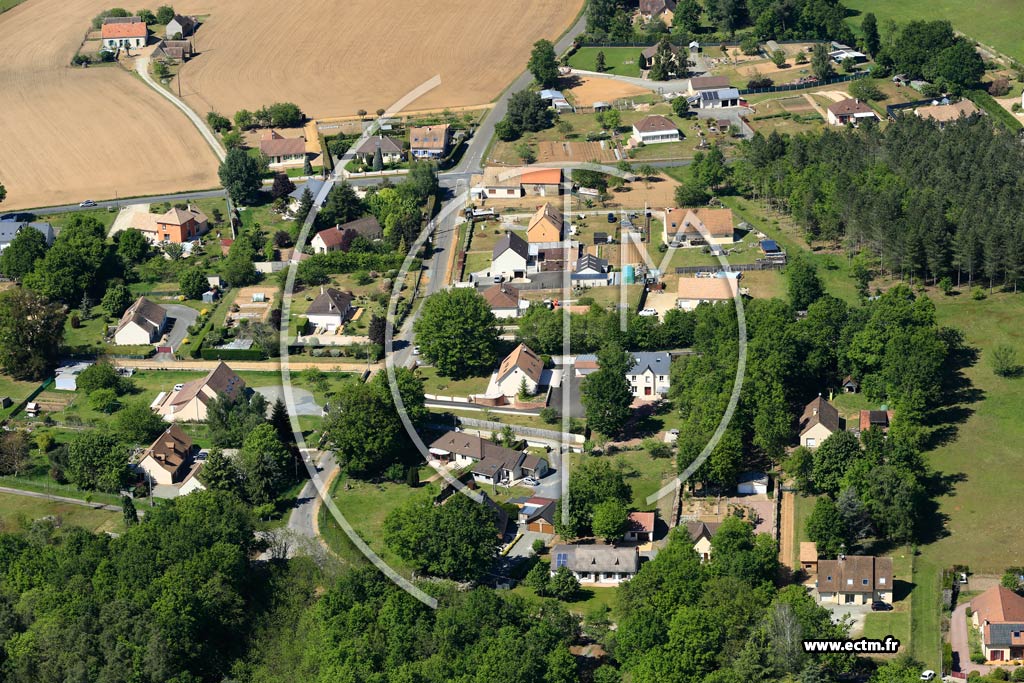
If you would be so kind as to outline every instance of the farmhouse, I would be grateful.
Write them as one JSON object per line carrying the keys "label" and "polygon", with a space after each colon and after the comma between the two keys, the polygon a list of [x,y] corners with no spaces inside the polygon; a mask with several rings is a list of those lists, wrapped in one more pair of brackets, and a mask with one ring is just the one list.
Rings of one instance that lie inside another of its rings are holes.
{"label": "farmhouse", "polygon": [[628,514],[626,531],[624,535],[625,540],[641,543],[646,543],[653,542],[654,538],[655,524],[655,512],[632,512]]}
{"label": "farmhouse", "polygon": [[34,229],[40,232],[44,236],[47,245],[52,245],[54,238],[54,231],[51,224],[44,222],[31,222],[15,220],[2,220],[0,223],[0,252],[7,248],[14,239],[18,232],[26,228]]}
{"label": "farmhouse", "polygon": [[148,36],[148,29],[146,25],[138,16],[133,17],[108,17],[104,19],[101,29],[101,38],[103,46],[110,49],[140,47],[146,46]]}
{"label": "farmhouse", "polygon": [[681,140],[681,134],[676,125],[667,118],[659,115],[648,115],[633,124],[633,133],[631,139],[635,145],[641,143],[648,144],[675,142]]}
{"label": "farmhouse", "polygon": [[675,246],[686,242],[691,245],[718,244],[729,244],[733,242],[735,231],[732,210],[727,208],[700,208],[696,209],[675,208],[666,210],[665,214],[663,239],[665,243]]}
{"label": "farmhouse", "polygon": [[166,26],[165,36],[170,39],[176,39],[187,38],[193,34],[198,24],[196,17],[180,15],[176,14]]}
{"label": "farmhouse", "polygon": [[914,112],[919,118],[933,120],[941,130],[950,123],[958,121],[961,117],[970,118],[980,114],[980,110],[968,98],[956,103],[935,103],[917,108]]}
{"label": "farmhouse", "polygon": [[516,396],[522,388],[524,381],[527,392],[531,395],[535,393],[543,375],[544,363],[537,354],[524,344],[521,343],[502,361],[494,379],[494,383],[504,396]]}
{"label": "farmhouse", "polygon": [[500,238],[495,245],[492,252],[492,261],[490,274],[495,277],[506,277],[512,279],[520,277],[525,277],[529,253],[528,243],[517,234],[513,232],[506,231],[505,235]]}
{"label": "farmhouse", "polygon": [[272,129],[263,133],[259,142],[259,149],[269,160],[269,167],[274,168],[297,167],[302,166],[306,159],[306,143],[304,137],[286,138]]}
{"label": "farmhouse", "polygon": [[973,611],[971,618],[972,626],[980,630],[983,651],[986,661],[1003,661],[1024,659],[1024,599],[1009,589],[1002,586],[994,586],[972,599],[970,606]]}
{"label": "farmhouse", "polygon": [[511,285],[502,283],[493,285],[484,290],[481,294],[490,307],[496,318],[505,319],[518,317],[520,310],[520,297],[519,290]]}
{"label": "farmhouse", "polygon": [[841,604],[869,604],[874,601],[891,602],[893,587],[893,567],[891,558],[870,556],[841,555],[835,560],[819,560],[816,587],[820,601]]}
{"label": "farmhouse", "polygon": [[325,330],[329,333],[334,333],[340,328],[351,313],[353,297],[352,293],[342,292],[334,288],[321,289],[320,293],[307,310],[306,316],[312,326],[318,330]]}
{"label": "farmhouse", "polygon": [[872,109],[858,99],[851,98],[834,103],[827,108],[827,120],[830,125],[843,126],[847,124],[856,125],[861,121],[869,119],[878,121],[878,117]]}
{"label": "farmhouse", "polygon": [[819,395],[806,406],[799,422],[799,439],[800,445],[812,449],[817,448],[827,438],[841,429],[841,419],[837,409]]}
{"label": "farmhouse", "polygon": [[527,242],[532,243],[556,243],[562,239],[562,230],[564,222],[563,214],[551,204],[545,202],[530,219],[527,231]]}
{"label": "farmhouse", "polygon": [[728,77],[722,76],[705,76],[701,77],[696,77],[689,79],[688,86],[688,94],[695,95],[704,91],[725,89],[730,87],[730,82]]}
{"label": "farmhouse", "polygon": [[120,345],[144,345],[153,343],[159,340],[162,336],[167,323],[167,312],[165,308],[151,301],[145,297],[140,297],[124,313],[116,329],[114,336],[115,344]]}
{"label": "farmhouse", "polygon": [[676,0],[640,0],[639,7],[639,12],[642,19],[646,22],[655,17],[666,19],[668,24],[671,22],[672,16],[677,4]]}
{"label": "farmhouse", "polygon": [[635,547],[624,547],[618,548],[607,545],[596,544],[592,545],[576,545],[558,544],[551,549],[551,574],[553,575],[562,567],[567,567],[582,584],[615,586],[634,577],[639,569],[639,553]]}
{"label": "farmhouse", "polygon": [[703,303],[715,304],[734,299],[737,289],[736,279],[730,278],[706,277],[700,278],[681,277],[679,280],[676,304],[681,310],[692,311]]}
{"label": "farmhouse", "polygon": [[410,128],[410,150],[413,156],[419,159],[425,158],[438,159],[443,157],[447,154],[451,141],[451,127],[447,124],[433,126],[415,127]]}
{"label": "farmhouse", "polygon": [[374,135],[365,140],[362,144],[353,151],[354,156],[365,163],[371,163],[375,156],[376,150],[380,149],[383,163],[390,164],[401,162],[404,158],[402,143],[388,136],[380,135]]}
{"label": "farmhouse", "polygon": [[151,407],[167,421],[171,422],[190,421],[205,421],[207,417],[207,406],[211,400],[225,396],[233,398],[245,392],[246,386],[244,381],[222,361],[204,377],[191,381],[182,385],[181,389],[161,393],[154,401]]}
{"label": "farmhouse", "polygon": [[703,562],[710,560],[712,549],[712,539],[721,523],[716,522],[688,521],[685,525],[687,531],[693,544],[694,550]]}
{"label": "farmhouse", "polygon": [[632,354],[634,359],[634,363],[631,369],[627,371],[627,379],[630,384],[632,395],[638,398],[649,400],[667,395],[670,384],[669,378],[671,359],[667,352],[637,352]]}
{"label": "farmhouse", "polygon": [[484,439],[462,432],[449,431],[430,444],[429,452],[442,458],[453,458],[457,467],[471,466],[474,479],[478,482],[492,484],[513,482],[525,476],[543,477],[547,471],[547,463],[544,459],[500,446]]}

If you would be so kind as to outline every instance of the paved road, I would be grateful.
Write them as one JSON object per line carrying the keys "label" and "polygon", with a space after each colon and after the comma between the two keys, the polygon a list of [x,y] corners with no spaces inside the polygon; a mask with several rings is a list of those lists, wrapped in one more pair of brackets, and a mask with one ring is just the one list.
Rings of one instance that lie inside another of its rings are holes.
{"label": "paved road", "polygon": [[184,113],[198,130],[213,151],[219,161],[225,161],[226,151],[214,133],[206,125],[199,115],[177,97],[154,81],[149,73],[150,56],[146,55],[137,57],[135,63],[135,68],[140,77],[153,89]]}
{"label": "paved road", "polygon": [[973,671],[977,671],[983,675],[991,671],[994,667],[976,664],[970,660],[970,651],[968,643],[968,631],[969,625],[966,616],[966,611],[970,602],[963,602],[957,606],[952,614],[950,624],[950,640],[953,652],[954,662],[954,670],[959,665],[958,670],[968,674]]}
{"label": "paved road", "polygon": [[169,320],[173,319],[174,323],[167,337],[167,344],[173,348],[177,348],[180,344],[188,335],[188,328],[196,322],[199,312],[193,308],[179,304],[165,304],[164,306],[167,310]]}
{"label": "paved road", "polygon": [[[288,521],[287,527],[291,531],[300,535],[312,538],[317,537],[317,527],[316,520],[321,502],[314,482],[310,480],[305,485],[299,495]],[[317,466],[318,476],[325,484],[330,482],[337,473],[338,465],[330,451],[321,452],[309,449],[302,454],[308,463],[310,457]]]}

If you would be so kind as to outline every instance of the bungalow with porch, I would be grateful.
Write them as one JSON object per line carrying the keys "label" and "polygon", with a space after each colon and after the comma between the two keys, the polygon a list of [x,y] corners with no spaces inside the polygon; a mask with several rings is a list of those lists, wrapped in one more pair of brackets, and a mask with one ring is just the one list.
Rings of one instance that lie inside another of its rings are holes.
{"label": "bungalow with porch", "polygon": [[452,459],[457,467],[470,467],[475,481],[488,484],[510,484],[526,476],[543,477],[547,471],[547,462],[542,458],[504,447],[465,432],[449,431],[429,445],[429,453],[445,459]]}
{"label": "bungalow with porch", "polygon": [[836,126],[844,126],[849,124],[856,126],[862,121],[867,120],[877,121],[880,117],[867,105],[858,99],[849,98],[834,103],[827,108],[827,123]]}
{"label": "bungalow with porch", "polygon": [[583,584],[602,586],[616,586],[634,577],[640,568],[639,553],[635,547],[615,547],[601,544],[587,545],[577,545],[559,544],[552,548],[550,554],[552,558],[550,571],[553,576],[560,568],[565,567]]}
{"label": "bungalow with porch", "polygon": [[291,138],[285,138],[275,131],[271,130],[264,133],[261,138],[259,144],[260,151],[269,159],[270,168],[302,167],[306,159],[306,141],[303,137]]}
{"label": "bungalow with porch", "polygon": [[109,49],[126,48],[140,48],[146,46],[148,39],[148,26],[137,16],[130,17],[108,17],[104,19],[101,29],[101,41],[104,47]]}
{"label": "bungalow with porch", "polygon": [[648,115],[633,124],[633,132],[631,139],[634,144],[653,144],[673,142],[677,142],[683,137],[677,126],[670,120],[664,116],[658,115]]}

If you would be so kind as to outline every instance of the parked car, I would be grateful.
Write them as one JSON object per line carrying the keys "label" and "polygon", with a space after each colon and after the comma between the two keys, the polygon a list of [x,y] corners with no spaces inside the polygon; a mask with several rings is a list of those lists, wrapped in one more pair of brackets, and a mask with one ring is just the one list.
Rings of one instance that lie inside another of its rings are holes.
{"label": "parked car", "polygon": [[920,680],[925,681],[930,681],[934,680],[936,676],[936,672],[932,670],[925,670],[920,676]]}
{"label": "parked car", "polygon": [[532,477],[527,477],[522,480],[523,485],[534,487],[539,485],[539,481]]}
{"label": "parked car", "polygon": [[657,309],[646,308],[639,311],[638,315],[642,317],[654,317],[658,315]]}
{"label": "parked car", "polygon": [[175,392],[180,391],[182,390],[184,385],[181,383],[174,385],[173,389]]}
{"label": "parked car", "polygon": [[610,223],[614,223],[616,222],[616,218],[614,213],[610,212],[607,215],[607,222]]}
{"label": "parked car", "polygon": [[420,355],[420,347],[417,345],[413,347],[412,354],[415,355]]}
{"label": "parked car", "polygon": [[874,601],[871,605],[871,611],[889,611],[893,610],[893,605],[889,604],[882,601]]}
{"label": "parked car", "polygon": [[80,202],[79,206],[82,207],[93,207],[97,206],[97,204],[94,200],[88,199],[81,202]]}

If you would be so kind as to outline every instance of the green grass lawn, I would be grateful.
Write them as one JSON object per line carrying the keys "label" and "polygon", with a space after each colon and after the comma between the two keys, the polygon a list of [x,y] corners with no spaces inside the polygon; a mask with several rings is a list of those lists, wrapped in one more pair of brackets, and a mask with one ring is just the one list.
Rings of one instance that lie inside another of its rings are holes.
{"label": "green grass lawn", "polygon": [[1016,0],[991,0],[982,6],[957,0],[904,0],[898,3],[887,0],[850,0],[845,3],[847,7],[861,13],[848,19],[849,23],[858,31],[865,12],[876,14],[880,30],[888,18],[902,23],[912,20],[949,20],[955,29],[964,33],[976,40],[990,45],[1020,61],[1024,61],[1024,34],[1019,30],[1021,4]]}
{"label": "green grass lawn", "polygon": [[816,497],[811,495],[806,495],[798,492],[794,493],[793,550],[791,562],[791,567],[799,567],[799,551],[800,543],[808,541],[806,530],[806,521],[814,507]]}
{"label": "green grass lawn", "polygon": [[417,371],[420,377],[424,379],[424,390],[426,394],[456,396],[466,396],[472,394],[480,394],[485,392],[489,383],[490,376],[473,377],[457,380],[440,376],[436,368],[422,365]]}
{"label": "green grass lawn", "polygon": [[466,253],[466,257],[463,278],[468,279],[469,275],[473,273],[489,270],[492,262],[492,252],[472,251]]}
{"label": "green grass lawn", "polygon": [[[74,217],[78,215],[88,216],[97,220],[104,226],[105,232],[108,231],[119,213],[116,210],[103,208],[96,208],[68,213],[52,214],[44,216],[40,216],[39,220],[50,223],[59,234],[60,229],[65,225]],[[0,4],[4,1],[0,0]]]}
{"label": "green grass lawn", "polygon": [[569,65],[575,68],[583,70],[596,71],[596,58],[598,52],[604,52],[606,68],[605,72],[617,75],[638,77],[642,74],[638,63],[643,47],[583,47],[576,51],[569,59]]}
{"label": "green grass lawn", "polygon": [[63,526],[78,526],[93,532],[119,532],[124,530],[123,518],[120,512],[116,512],[73,504],[53,501],[14,494],[0,493],[0,528],[6,531],[14,530],[42,517],[53,516],[58,518]]}
{"label": "green grass lawn", "polygon": [[0,0],[0,13],[7,11],[24,2],[24,0]]}
{"label": "green grass lawn", "polygon": [[911,628],[912,598],[913,594],[909,591],[912,585],[912,558],[911,549],[901,548],[891,553],[893,563],[895,595],[892,602],[894,609],[890,612],[871,612],[866,616],[863,637],[881,640],[890,634],[900,640],[902,652],[911,649]]}
{"label": "green grass lawn", "polygon": [[[582,586],[579,592],[572,600],[562,601],[566,609],[573,613],[584,617],[598,607],[608,607],[608,618],[613,622],[617,621],[618,591],[613,587],[602,587]],[[532,603],[540,603],[534,590],[524,585],[520,584],[510,591],[520,596]],[[550,566],[550,556],[543,556],[537,560]]]}

